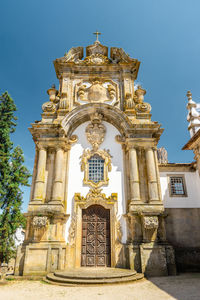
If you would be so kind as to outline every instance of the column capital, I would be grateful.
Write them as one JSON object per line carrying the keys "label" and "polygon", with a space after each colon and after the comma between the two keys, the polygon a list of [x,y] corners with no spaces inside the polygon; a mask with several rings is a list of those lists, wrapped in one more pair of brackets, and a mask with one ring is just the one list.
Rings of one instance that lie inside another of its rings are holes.
{"label": "column capital", "polygon": [[44,144],[40,142],[36,142],[35,145],[36,143],[36,149],[39,150],[47,150],[47,145]]}
{"label": "column capital", "polygon": [[129,143],[127,144],[126,145],[126,149],[129,150],[133,150],[131,149],[138,151],[136,150],[141,150],[145,148],[136,144],[133,144]]}
{"label": "column capital", "polygon": [[153,147],[152,146],[148,146],[144,148],[145,150],[145,152],[152,151],[153,153]]}

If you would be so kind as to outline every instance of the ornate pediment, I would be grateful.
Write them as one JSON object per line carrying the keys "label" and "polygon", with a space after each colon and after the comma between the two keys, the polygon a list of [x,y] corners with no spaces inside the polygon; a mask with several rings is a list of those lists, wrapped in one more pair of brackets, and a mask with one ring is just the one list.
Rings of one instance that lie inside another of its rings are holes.
{"label": "ornate pediment", "polygon": [[75,201],[78,202],[83,202],[94,204],[104,204],[102,203],[112,204],[116,203],[118,199],[118,194],[116,193],[112,193],[108,198],[103,192],[102,194],[102,189],[96,188],[92,189],[90,189],[86,196],[86,197],[81,196],[81,194],[79,193],[75,193],[74,198]]}
{"label": "ornate pediment", "polygon": [[64,57],[60,58],[61,61],[66,62],[75,62],[82,59],[83,57],[83,47],[74,47],[72,48],[66,53]]}
{"label": "ornate pediment", "polygon": [[86,56],[97,55],[95,54],[100,54],[107,57],[108,55],[108,47],[107,47],[103,45],[98,41],[97,41],[92,45],[90,45],[86,47]]}
{"label": "ornate pediment", "polygon": [[118,63],[131,63],[136,62],[136,60],[131,58],[122,48],[112,47],[110,51],[111,51],[110,56],[113,61],[113,62]]}

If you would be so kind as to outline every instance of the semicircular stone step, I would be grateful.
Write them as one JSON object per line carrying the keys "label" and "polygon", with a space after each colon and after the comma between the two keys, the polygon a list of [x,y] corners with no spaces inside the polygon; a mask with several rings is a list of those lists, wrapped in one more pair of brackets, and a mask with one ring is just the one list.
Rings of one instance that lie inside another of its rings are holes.
{"label": "semicircular stone step", "polygon": [[47,281],[54,284],[69,285],[76,285],[81,284],[85,285],[90,284],[88,285],[93,284],[120,283],[134,281],[141,279],[145,276],[142,274],[137,273],[134,271],[126,269],[110,268],[99,269],[97,268],[77,268],[75,269],[71,269],[63,271],[57,271],[53,273],[48,274],[46,277],[46,281]]}

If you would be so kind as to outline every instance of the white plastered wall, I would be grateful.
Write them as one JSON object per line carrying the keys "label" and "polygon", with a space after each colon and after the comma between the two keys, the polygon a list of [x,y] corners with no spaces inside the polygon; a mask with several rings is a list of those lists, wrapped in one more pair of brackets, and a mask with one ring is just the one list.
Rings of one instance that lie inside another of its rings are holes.
{"label": "white plastered wall", "polygon": [[[169,208],[196,208],[200,207],[200,178],[197,172],[160,172],[160,178],[162,195],[164,206],[164,207]],[[169,175],[174,175],[184,175],[186,187],[187,195],[186,197],[170,197],[168,184],[169,178],[168,180]]]}
{"label": "white plastered wall", "polygon": [[[109,182],[108,186],[101,187],[103,193],[105,193],[107,197],[111,195],[111,193],[118,193],[118,219],[120,220],[122,232],[122,243],[126,242],[126,223],[124,218],[122,215],[126,213],[126,208],[124,190],[124,182],[123,159],[123,154],[122,149],[120,144],[115,141],[115,136],[119,135],[119,131],[112,125],[106,122],[102,122],[106,128],[106,132],[104,142],[100,145],[100,149],[110,150],[112,168],[111,172],[108,172]],[[80,157],[82,156],[84,149],[91,149],[90,143],[88,143],[85,132],[86,127],[90,122],[86,122],[77,127],[73,134],[78,136],[78,140],[77,143],[73,144],[70,151],[69,162],[68,194],[67,201],[67,214],[70,214],[70,217],[66,225],[66,241],[68,242],[69,227],[71,222],[71,218],[73,213],[74,197],[74,193],[80,193],[84,198],[89,191],[90,187],[83,184],[84,172],[81,172],[81,161]]]}

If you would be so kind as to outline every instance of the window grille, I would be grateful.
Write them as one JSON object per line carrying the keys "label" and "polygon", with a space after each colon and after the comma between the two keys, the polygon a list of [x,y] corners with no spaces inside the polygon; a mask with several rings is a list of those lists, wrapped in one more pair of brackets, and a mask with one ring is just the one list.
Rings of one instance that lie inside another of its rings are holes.
{"label": "window grille", "polygon": [[185,195],[185,193],[184,178],[182,177],[170,177],[170,182],[171,196],[176,195]]}
{"label": "window grille", "polygon": [[104,162],[105,162],[103,158],[98,155],[94,155],[88,160],[89,170],[89,180],[95,182],[93,183],[98,183],[99,181],[104,180]]}

